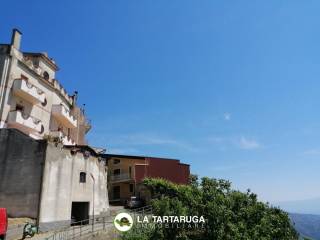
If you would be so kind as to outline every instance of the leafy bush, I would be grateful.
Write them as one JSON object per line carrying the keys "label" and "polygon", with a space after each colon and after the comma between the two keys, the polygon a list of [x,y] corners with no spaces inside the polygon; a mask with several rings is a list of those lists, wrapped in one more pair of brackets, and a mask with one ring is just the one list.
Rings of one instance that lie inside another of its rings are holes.
{"label": "leafy bush", "polygon": [[204,216],[206,222],[203,228],[196,228],[192,229],[184,228],[157,228],[143,231],[135,230],[124,235],[123,239],[128,240],[141,239],[160,240],[158,239],[175,240],[233,240],[294,240],[298,239],[298,235],[291,224],[288,214],[279,209],[258,201],[257,195],[250,192],[250,190],[244,193],[237,191],[231,189],[231,183],[227,181],[207,178],[202,178],[200,184],[194,176],[189,185],[177,185],[162,179],[145,179],[143,183],[150,191],[153,198],[151,203],[153,207],[153,214],[159,216]]}

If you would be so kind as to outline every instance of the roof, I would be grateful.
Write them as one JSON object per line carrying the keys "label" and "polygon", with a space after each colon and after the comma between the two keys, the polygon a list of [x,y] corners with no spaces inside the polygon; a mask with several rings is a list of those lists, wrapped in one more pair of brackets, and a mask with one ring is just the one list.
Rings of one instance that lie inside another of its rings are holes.
{"label": "roof", "polygon": [[103,154],[107,151],[105,150],[107,149],[99,147],[95,147],[91,146],[92,149],[99,154]]}
{"label": "roof", "polygon": [[27,52],[23,52],[23,55],[35,57],[39,57],[43,60],[49,65],[56,71],[60,70],[59,69],[59,68],[52,59],[47,56],[47,54],[43,53],[39,53]]}
{"label": "roof", "polygon": [[88,151],[94,156],[99,157],[97,156],[102,156],[103,158],[103,155],[96,151],[96,149],[90,146],[86,145],[64,145],[64,148],[71,149],[78,149]]}
{"label": "roof", "polygon": [[190,166],[189,164],[181,163],[179,159],[168,158],[158,157],[141,156],[127,155],[111,154],[102,154],[103,157],[107,159],[115,158],[119,158],[134,159],[140,159],[144,160],[146,159],[161,160],[176,161],[180,163],[178,164]]}
{"label": "roof", "polygon": [[108,159],[115,158],[127,158],[131,159],[129,158],[136,159],[143,159],[147,158],[144,156],[140,156],[126,155],[110,154],[102,154],[102,156]]}

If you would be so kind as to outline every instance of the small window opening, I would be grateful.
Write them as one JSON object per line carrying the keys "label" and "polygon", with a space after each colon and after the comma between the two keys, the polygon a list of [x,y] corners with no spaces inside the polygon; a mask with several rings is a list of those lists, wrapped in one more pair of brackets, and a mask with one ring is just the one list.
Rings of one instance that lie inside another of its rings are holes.
{"label": "small window opening", "polygon": [[44,71],[43,76],[43,77],[45,80],[49,80],[49,75],[47,71]]}
{"label": "small window opening", "polygon": [[86,183],[86,173],[84,172],[80,172],[80,183]]}
{"label": "small window opening", "polygon": [[113,164],[119,164],[120,163],[120,159],[114,159],[113,162]]}

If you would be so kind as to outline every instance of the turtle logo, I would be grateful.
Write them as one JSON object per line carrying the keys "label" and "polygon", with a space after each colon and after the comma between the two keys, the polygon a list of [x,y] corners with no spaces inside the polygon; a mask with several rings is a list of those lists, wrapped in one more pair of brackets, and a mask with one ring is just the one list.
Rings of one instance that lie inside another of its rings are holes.
{"label": "turtle logo", "polygon": [[114,224],[117,230],[124,232],[128,231],[132,228],[133,224],[133,220],[131,216],[127,213],[121,213],[117,215],[114,220]]}

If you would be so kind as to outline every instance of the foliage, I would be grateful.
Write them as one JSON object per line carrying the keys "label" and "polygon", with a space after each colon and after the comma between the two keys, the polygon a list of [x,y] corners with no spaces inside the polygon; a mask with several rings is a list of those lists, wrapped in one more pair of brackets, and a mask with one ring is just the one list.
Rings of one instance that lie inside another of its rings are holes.
{"label": "foliage", "polygon": [[279,209],[258,201],[257,195],[248,191],[244,193],[230,189],[232,184],[228,181],[206,178],[202,178],[200,183],[195,175],[193,176],[189,185],[177,185],[162,179],[145,179],[144,184],[150,191],[153,198],[151,203],[153,207],[153,214],[159,216],[204,216],[206,222],[203,228],[196,228],[192,229],[184,228],[157,228],[141,233],[138,231],[133,231],[122,238],[126,240],[140,239],[193,240],[257,240],[293,240],[298,239],[298,235],[292,226],[288,214]]}

